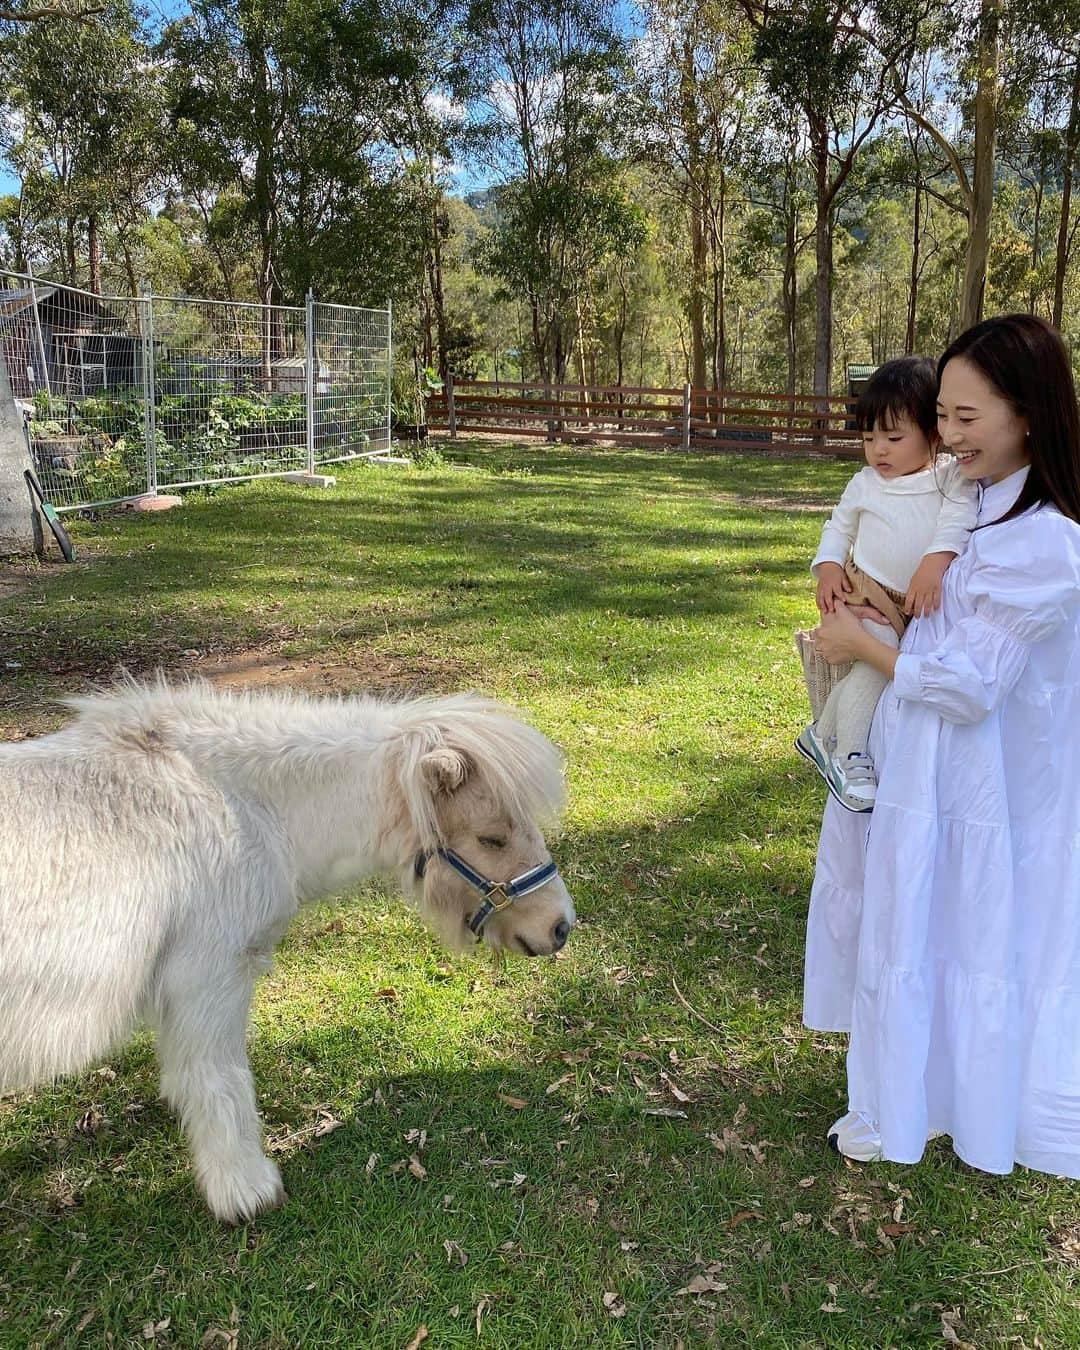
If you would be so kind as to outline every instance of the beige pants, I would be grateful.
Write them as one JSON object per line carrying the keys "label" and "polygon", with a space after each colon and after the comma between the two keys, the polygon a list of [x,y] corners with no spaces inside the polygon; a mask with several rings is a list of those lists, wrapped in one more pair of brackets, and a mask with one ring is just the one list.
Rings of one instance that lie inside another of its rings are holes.
{"label": "beige pants", "polygon": [[[835,738],[837,756],[842,759],[852,752],[866,752],[871,722],[879,697],[889,681],[872,667],[862,662],[830,666],[814,648],[810,634],[800,631],[796,636],[796,646],[800,653],[817,733],[826,741]],[[849,561],[844,570],[852,586],[847,603],[872,605],[888,620],[888,627],[868,619],[862,624],[874,637],[896,649],[910,619],[900,609],[905,597],[878,582]]]}

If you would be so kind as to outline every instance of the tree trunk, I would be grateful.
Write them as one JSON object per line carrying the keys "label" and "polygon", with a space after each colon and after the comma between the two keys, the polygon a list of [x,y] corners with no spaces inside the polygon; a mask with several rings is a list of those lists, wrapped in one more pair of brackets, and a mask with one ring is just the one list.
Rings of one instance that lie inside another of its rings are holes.
{"label": "tree trunk", "polygon": [[87,235],[89,270],[89,289],[96,295],[102,295],[102,258],[99,219],[96,211],[89,211],[87,218]]}
{"label": "tree trunk", "polygon": [[797,209],[793,191],[788,190],[785,217],[785,231],[783,285],[783,309],[787,366],[787,393],[793,396],[796,392],[797,376],[796,324],[797,298]]}
{"label": "tree trunk", "polygon": [[911,242],[911,262],[909,278],[909,289],[904,347],[905,355],[914,353],[921,240],[922,192],[921,183],[921,167],[916,157],[913,218]]}
{"label": "tree trunk", "polygon": [[816,266],[815,289],[816,319],[813,394],[827,397],[830,391],[833,331],[832,296],[833,272],[833,240],[832,203],[829,180],[828,130],[824,119],[809,109],[816,196],[815,251]]}
{"label": "tree trunk", "polygon": [[959,319],[961,332],[982,319],[985,292],[994,180],[998,100],[1000,0],[982,0],[980,11],[978,45],[978,72],[974,119],[975,125],[974,162],[969,220],[969,236]]}
{"label": "tree trunk", "polygon": [[1031,270],[1032,276],[1028,300],[1028,312],[1034,314],[1036,310],[1038,286],[1037,281],[1037,271],[1040,259],[1041,241],[1042,208],[1045,191],[1046,169],[1046,157],[1044,142],[1040,139],[1039,168],[1031,248]]}
{"label": "tree trunk", "polygon": [[681,93],[684,130],[687,146],[687,166],[691,247],[691,272],[688,302],[688,316],[691,340],[690,379],[695,388],[706,388],[707,378],[705,331],[705,305],[708,245],[705,230],[702,185],[703,171],[695,87],[693,45],[688,33],[684,46]]}
{"label": "tree trunk", "polygon": [[719,168],[719,204],[716,228],[714,273],[715,309],[714,377],[714,388],[722,392],[727,384],[726,280],[726,176],[722,162]]}
{"label": "tree trunk", "polygon": [[1067,270],[1072,188],[1080,130],[1080,54],[1078,52],[1074,68],[1070,99],[1069,121],[1067,126],[1063,172],[1063,185],[1056,248],[1052,322],[1059,329],[1062,321],[1065,278]]}
{"label": "tree trunk", "polygon": [[71,286],[77,285],[78,279],[77,272],[76,227],[74,218],[69,215],[66,220],[66,228],[65,243],[67,275],[66,279]]}
{"label": "tree trunk", "polygon": [[[445,381],[448,373],[447,329],[441,246],[440,200],[437,195],[433,203],[432,216],[431,291],[434,311],[438,358],[438,369],[441,378]],[[432,190],[437,193],[438,189],[432,173]]]}

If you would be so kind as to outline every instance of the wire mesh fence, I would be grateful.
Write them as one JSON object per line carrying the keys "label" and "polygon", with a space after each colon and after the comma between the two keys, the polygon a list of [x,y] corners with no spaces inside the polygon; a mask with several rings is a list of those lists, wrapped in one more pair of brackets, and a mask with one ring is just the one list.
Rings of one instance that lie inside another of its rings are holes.
{"label": "wire mesh fence", "polygon": [[384,454],[390,447],[391,311],[363,309],[310,301],[310,327],[315,358],[312,364],[312,465],[324,465],[360,455]]}
{"label": "wire mesh fence", "polygon": [[390,444],[391,317],[389,311],[323,304],[309,297],[305,306],[273,306],[145,294],[137,297],[104,296],[0,270],[0,355],[6,361],[13,392],[27,416],[32,457],[48,499],[60,510],[110,504],[154,491],[315,469],[315,465],[386,453]]}

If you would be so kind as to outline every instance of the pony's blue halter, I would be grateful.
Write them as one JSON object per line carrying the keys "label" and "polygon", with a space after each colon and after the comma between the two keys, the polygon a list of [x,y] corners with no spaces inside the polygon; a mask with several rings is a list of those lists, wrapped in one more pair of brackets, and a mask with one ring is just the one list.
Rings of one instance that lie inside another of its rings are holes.
{"label": "pony's blue halter", "polygon": [[468,922],[469,929],[479,938],[491,914],[504,911],[516,900],[538,889],[558,876],[558,868],[552,859],[510,880],[501,882],[494,882],[472,867],[454,849],[439,847],[433,850],[418,853],[415,862],[416,876],[423,878],[428,863],[433,856],[437,856],[484,896],[483,903]]}

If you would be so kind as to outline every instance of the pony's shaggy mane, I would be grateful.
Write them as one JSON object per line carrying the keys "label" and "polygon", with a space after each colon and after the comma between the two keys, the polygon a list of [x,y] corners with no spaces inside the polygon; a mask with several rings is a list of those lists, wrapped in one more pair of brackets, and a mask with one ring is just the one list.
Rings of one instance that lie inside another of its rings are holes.
{"label": "pony's shaggy mane", "polygon": [[196,677],[177,685],[160,676],[146,683],[125,676],[113,687],[62,700],[77,716],[61,734],[77,749],[94,742],[145,752],[176,752],[210,767],[232,772],[242,766],[249,782],[277,778],[283,770],[296,777],[340,771],[357,754],[377,760],[402,797],[412,829],[422,847],[442,842],[437,793],[433,788],[429,756],[442,754],[456,758],[465,776],[482,785],[496,806],[515,816],[553,824],[564,806],[563,758],[547,738],[494,701],[473,693],[412,698],[361,696],[320,697],[291,691],[219,691]]}

